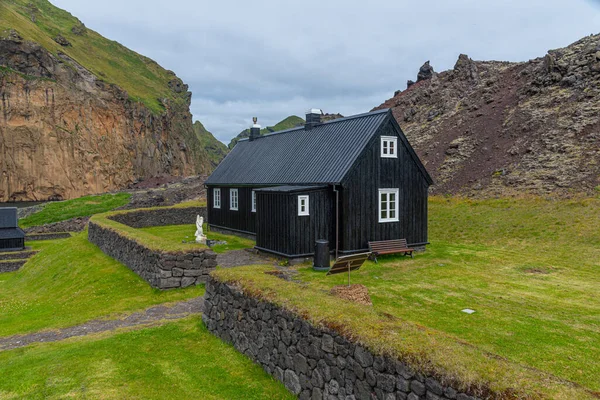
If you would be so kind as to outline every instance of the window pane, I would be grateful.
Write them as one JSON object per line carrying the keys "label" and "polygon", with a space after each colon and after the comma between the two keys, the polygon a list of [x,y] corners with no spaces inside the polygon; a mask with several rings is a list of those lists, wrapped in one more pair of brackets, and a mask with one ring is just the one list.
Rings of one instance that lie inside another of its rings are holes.
{"label": "window pane", "polygon": [[390,154],[394,154],[394,141],[390,141],[389,145],[390,149]]}
{"label": "window pane", "polygon": [[394,209],[391,209],[389,213],[391,219],[395,219],[396,217],[396,213]]}
{"label": "window pane", "polygon": [[386,219],[387,217],[387,210],[382,209],[381,212],[381,219]]}

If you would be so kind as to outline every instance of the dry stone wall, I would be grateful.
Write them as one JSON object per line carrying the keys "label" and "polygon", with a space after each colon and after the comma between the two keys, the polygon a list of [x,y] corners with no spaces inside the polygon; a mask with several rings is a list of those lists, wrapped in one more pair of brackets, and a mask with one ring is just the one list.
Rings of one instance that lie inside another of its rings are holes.
{"label": "dry stone wall", "polygon": [[0,262],[0,273],[9,272],[13,272],[18,270],[28,261],[26,260],[10,260],[8,261],[4,261]]}
{"label": "dry stone wall", "polygon": [[189,207],[187,208],[170,208],[154,209],[134,211],[122,214],[118,214],[110,217],[110,219],[134,228],[140,228],[152,226],[182,225],[191,224],[195,224],[198,214],[206,220],[207,216],[206,207]]}
{"label": "dry stone wall", "polygon": [[233,344],[237,350],[245,354],[284,384],[286,388],[301,399],[337,399],[352,400],[357,399],[406,400],[476,400],[476,398],[444,385],[434,378],[414,372],[400,361],[376,355],[364,347],[351,342],[334,332],[315,327],[300,317],[273,304],[247,296],[234,286],[219,282],[211,277],[207,281],[205,297],[205,310],[202,319],[211,332],[225,341]]}
{"label": "dry stone wall", "polygon": [[216,253],[209,249],[196,249],[183,253],[176,253],[162,252],[150,249],[114,230],[102,226],[92,221],[89,224],[88,237],[89,241],[95,244],[105,253],[126,265],[149,283],[153,287],[161,289],[182,288],[205,282],[210,271],[217,266]]}

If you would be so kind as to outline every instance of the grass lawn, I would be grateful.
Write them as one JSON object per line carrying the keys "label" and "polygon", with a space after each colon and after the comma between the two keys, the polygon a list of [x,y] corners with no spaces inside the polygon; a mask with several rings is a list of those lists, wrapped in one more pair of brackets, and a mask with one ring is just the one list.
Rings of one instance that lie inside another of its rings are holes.
{"label": "grass lawn", "polygon": [[[178,225],[142,228],[140,230],[151,234],[172,242],[180,243],[183,241],[190,241],[195,240],[196,224],[192,224],[190,225]],[[204,227],[205,234],[207,235],[208,239],[227,242],[227,244],[216,245],[211,248],[217,253],[223,253],[227,251],[236,250],[247,248],[252,248],[255,246],[255,242],[249,239],[231,235],[226,235],[215,232],[208,231],[206,223]]]}
{"label": "grass lawn", "polygon": [[[352,282],[367,285],[376,313],[395,317],[450,334],[482,350],[577,383],[590,390],[600,392],[600,267],[600,199],[549,201],[538,199],[473,201],[456,199],[434,198],[430,202],[430,245],[425,254],[417,254],[414,259],[397,256],[380,257],[379,264],[369,262],[359,271],[352,274]],[[308,268],[300,268],[300,277],[319,290],[346,283],[346,275],[327,277]],[[460,311],[466,308],[475,309],[471,316]]]}
{"label": "grass lawn", "polygon": [[76,199],[58,202],[51,202],[45,205],[42,211],[35,213],[30,216],[19,221],[19,225],[24,228],[63,221],[73,218],[90,216],[94,214],[106,212],[127,204],[131,196],[129,193],[120,193],[116,194],[108,194],[93,196],[86,196]]}
{"label": "grass lawn", "polygon": [[263,370],[233,348],[210,334],[202,324],[199,317],[191,317],[184,320],[169,323],[163,326],[113,334],[103,334],[56,343],[38,344],[15,350],[0,352],[0,398],[21,398],[36,399],[59,398],[148,399],[288,399],[294,398],[282,385],[266,374]]}
{"label": "grass lawn", "polygon": [[97,318],[139,310],[156,304],[179,301],[203,295],[203,287],[197,287],[166,291],[151,288],[147,283],[126,267],[103,253],[87,240],[87,232],[83,232],[70,238],[61,240],[29,243],[33,248],[41,251],[17,272],[0,274],[0,336],[32,332],[44,329],[72,326]]}

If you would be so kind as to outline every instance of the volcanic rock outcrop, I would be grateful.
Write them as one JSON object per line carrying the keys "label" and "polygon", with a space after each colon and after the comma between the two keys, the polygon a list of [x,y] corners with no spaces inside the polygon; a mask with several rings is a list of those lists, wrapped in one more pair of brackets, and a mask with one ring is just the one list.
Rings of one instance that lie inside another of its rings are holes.
{"label": "volcanic rock outcrop", "polygon": [[525,62],[474,61],[464,54],[460,55],[453,69],[439,73],[422,67],[418,75],[425,77],[376,108],[392,108],[394,115],[435,180],[434,193],[488,196],[530,194],[568,196],[576,193],[590,195],[597,194],[600,189],[600,34],[584,38],[565,48],[549,51],[546,56]]}

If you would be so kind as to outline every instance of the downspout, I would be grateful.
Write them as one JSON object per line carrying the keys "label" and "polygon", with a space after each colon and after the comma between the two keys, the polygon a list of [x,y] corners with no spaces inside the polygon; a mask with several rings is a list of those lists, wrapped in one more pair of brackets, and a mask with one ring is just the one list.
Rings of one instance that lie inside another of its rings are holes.
{"label": "downspout", "polygon": [[205,184],[203,184],[203,186],[206,192],[207,203],[206,206],[206,218],[207,232],[210,232],[210,228],[209,213],[208,211],[210,202],[211,200],[209,194],[208,186]]}
{"label": "downspout", "polygon": [[339,192],[336,188],[336,185],[333,185],[333,189],[336,195],[336,231],[335,233],[336,237],[335,256],[336,262],[338,258],[339,246]]}

